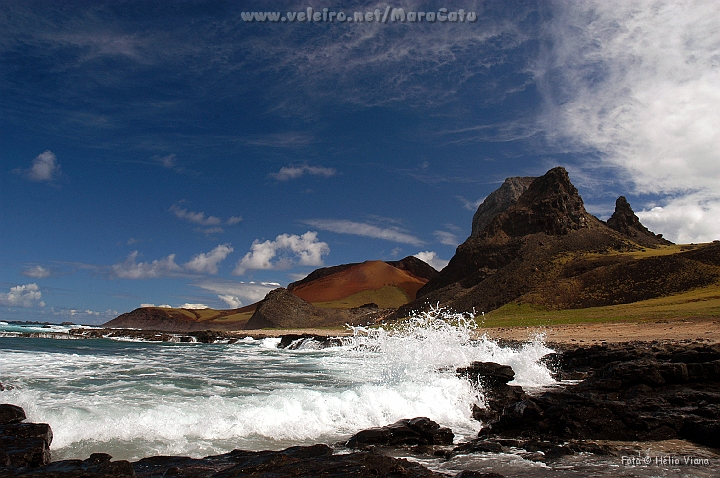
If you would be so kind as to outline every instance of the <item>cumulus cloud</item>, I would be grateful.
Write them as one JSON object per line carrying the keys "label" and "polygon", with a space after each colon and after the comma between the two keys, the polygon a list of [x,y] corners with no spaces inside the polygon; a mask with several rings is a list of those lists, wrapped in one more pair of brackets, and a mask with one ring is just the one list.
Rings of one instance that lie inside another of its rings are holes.
{"label": "cumulus cloud", "polygon": [[720,239],[720,230],[717,219],[720,215],[720,199],[703,197],[696,194],[679,197],[665,202],[663,206],[656,206],[636,213],[644,225],[656,233],[661,233],[666,237],[678,243],[705,242]]}
{"label": "cumulus cloud", "polygon": [[9,293],[0,293],[0,305],[15,307],[31,308],[36,307],[45,307],[45,302],[41,300],[42,294],[37,285],[38,284],[32,283],[31,284],[21,285],[11,287]]}
{"label": "cumulus cloud", "polygon": [[333,168],[320,167],[304,164],[297,166],[288,166],[281,168],[279,172],[270,174],[270,176],[279,181],[287,181],[292,179],[296,179],[306,174],[328,177],[334,176],[337,171]]}
{"label": "cumulus cloud", "polygon": [[380,239],[419,246],[425,243],[418,238],[406,233],[395,227],[387,228],[382,228],[374,225],[346,220],[315,219],[301,221],[316,228],[332,232],[356,235]]}
{"label": "cumulus cloud", "polygon": [[130,253],[124,262],[112,266],[112,274],[116,277],[126,279],[140,279],[157,278],[182,273],[182,267],[175,263],[175,254],[171,254],[162,259],[149,262],[136,262],[139,253],[137,250]]}
{"label": "cumulus cloud", "polygon": [[269,291],[280,287],[280,283],[268,282],[239,282],[223,280],[205,280],[194,285],[208,291],[215,293],[219,299],[226,303],[231,308],[238,308],[244,305],[254,303],[263,299]]}
{"label": "cumulus cloud", "polygon": [[193,259],[185,264],[186,268],[194,272],[199,273],[218,274],[218,263],[224,260],[234,249],[228,244],[217,245],[211,252],[197,254]]}
{"label": "cumulus cloud", "polygon": [[47,278],[51,274],[49,270],[39,265],[35,265],[27,268],[22,271],[22,275],[27,277],[38,278]]}
{"label": "cumulus cloud", "polygon": [[17,171],[26,176],[32,181],[41,182],[49,182],[58,178],[60,174],[60,166],[54,153],[48,150],[37,156],[34,160],[30,169]]}
{"label": "cumulus cloud", "polygon": [[443,260],[438,257],[436,252],[432,251],[423,251],[416,254],[413,256],[427,263],[437,270],[442,270],[450,262],[447,260]]}
{"label": "cumulus cloud", "polygon": [[[714,211],[712,204],[720,201],[720,88],[720,30],[717,26],[720,4],[712,1],[692,0],[677,2],[604,0],[581,2],[558,2],[548,30],[553,47],[538,63],[537,77],[546,101],[545,126],[551,140],[569,150],[593,153],[599,160],[587,168],[604,167],[633,188],[635,193],[668,195],[661,215],[658,210],[647,218],[667,222],[675,232],[668,231],[669,238],[680,241],[710,236],[717,237],[720,232],[720,215],[704,215],[707,223],[699,229],[694,217],[702,211]],[[683,214],[688,219],[681,225]]]}
{"label": "cumulus cloud", "polygon": [[218,226],[223,223],[219,217],[211,216],[206,217],[204,212],[193,212],[175,205],[173,205],[170,209],[178,218],[186,220],[190,222],[204,226]]}
{"label": "cumulus cloud", "polygon": [[[242,275],[248,270],[263,270],[288,268],[295,264],[306,266],[323,266],[322,257],[330,252],[328,244],[317,239],[317,232],[309,231],[300,236],[287,234],[278,235],[274,241],[267,240],[263,242],[255,240],[251,246],[251,250],[238,262],[233,274]],[[280,254],[279,260],[272,261]]]}

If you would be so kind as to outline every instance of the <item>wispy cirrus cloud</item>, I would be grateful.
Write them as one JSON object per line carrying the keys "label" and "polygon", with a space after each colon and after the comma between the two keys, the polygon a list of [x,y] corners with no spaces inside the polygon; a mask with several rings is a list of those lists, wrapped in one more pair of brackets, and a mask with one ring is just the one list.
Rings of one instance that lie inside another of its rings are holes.
{"label": "wispy cirrus cloud", "polygon": [[419,246],[424,244],[424,241],[395,227],[381,227],[371,224],[346,220],[324,219],[310,219],[301,221],[303,223],[319,229],[337,233],[355,235],[391,241]]}
{"label": "wispy cirrus cloud", "polygon": [[46,278],[50,276],[52,271],[39,265],[28,267],[22,271],[22,275],[33,278]]}
{"label": "wispy cirrus cloud", "polygon": [[311,175],[329,177],[336,175],[337,171],[333,168],[314,166],[310,166],[306,164],[282,167],[277,173],[271,173],[270,176],[278,181],[286,181],[299,178],[304,175]]}
{"label": "wispy cirrus cloud", "polygon": [[225,231],[221,226],[222,225],[232,226],[242,222],[242,217],[238,216],[232,216],[225,220],[224,220],[219,217],[211,215],[206,216],[204,212],[198,212],[190,211],[186,208],[181,208],[177,203],[170,207],[170,211],[178,218],[203,227],[196,229],[197,231],[205,233],[207,235],[222,233]]}
{"label": "wispy cirrus cloud", "polygon": [[[668,225],[667,237],[676,241],[703,241],[720,237],[720,216],[714,214],[720,206],[720,94],[720,81],[720,32],[716,20],[720,15],[720,4],[712,1],[696,0],[673,2],[605,0],[580,2],[554,2],[553,21],[545,25],[546,40],[554,46],[542,55],[534,65],[538,86],[545,100],[542,124],[551,143],[560,150],[590,154],[579,167],[593,169],[594,176],[600,168],[637,194],[662,195],[661,208],[645,215],[654,227]],[[677,219],[683,216],[689,218],[681,225]]]}

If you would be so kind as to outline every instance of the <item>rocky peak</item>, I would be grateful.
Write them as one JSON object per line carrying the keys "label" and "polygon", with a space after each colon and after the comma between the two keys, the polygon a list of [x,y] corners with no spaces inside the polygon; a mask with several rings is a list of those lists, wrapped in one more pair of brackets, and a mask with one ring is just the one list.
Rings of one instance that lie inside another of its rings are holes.
{"label": "rocky peak", "polygon": [[532,181],[525,192],[519,197],[516,204],[510,207],[505,211],[495,216],[485,229],[483,235],[492,236],[503,233],[511,237],[519,237],[536,233],[545,233],[549,235],[564,235],[571,231],[588,227],[588,214],[576,187],[571,183],[567,171],[562,167],[557,167],[550,170],[544,175]]}
{"label": "rocky peak", "polygon": [[615,210],[613,214],[607,221],[607,226],[645,245],[662,244],[673,244],[663,238],[661,234],[657,235],[644,226],[634,212],[626,198],[621,195],[616,201]]}
{"label": "rocky peak", "polygon": [[488,195],[478,208],[473,217],[471,237],[478,237],[483,230],[485,229],[495,216],[505,211],[510,207],[516,204],[521,195],[526,191],[536,177],[511,177],[506,179],[502,185],[496,190]]}

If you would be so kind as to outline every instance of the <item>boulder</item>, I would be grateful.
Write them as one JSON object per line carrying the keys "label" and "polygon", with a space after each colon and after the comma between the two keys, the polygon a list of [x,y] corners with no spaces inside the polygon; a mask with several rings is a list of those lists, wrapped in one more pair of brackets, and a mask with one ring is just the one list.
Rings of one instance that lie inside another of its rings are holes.
{"label": "boulder", "polygon": [[452,444],[454,437],[452,430],[442,426],[424,416],[412,419],[404,419],[386,426],[363,430],[352,436],[345,445],[349,448],[365,448],[371,446],[431,445],[447,445]]}

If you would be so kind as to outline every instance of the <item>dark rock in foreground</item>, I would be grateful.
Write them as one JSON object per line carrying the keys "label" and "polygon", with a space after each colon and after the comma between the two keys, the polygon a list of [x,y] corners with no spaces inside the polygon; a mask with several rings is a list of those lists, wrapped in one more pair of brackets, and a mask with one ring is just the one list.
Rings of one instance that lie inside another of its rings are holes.
{"label": "dark rock in foreground", "polygon": [[578,384],[547,391],[536,397],[526,396],[520,401],[505,405],[499,413],[499,418],[488,423],[480,432],[485,437],[543,440],[556,443],[560,440],[578,439],[642,441],[664,440],[679,438],[712,447],[720,447],[720,345],[697,345],[690,347],[657,343],[644,344],[625,344],[598,346],[569,350],[555,357],[559,362],[561,375],[588,377]]}
{"label": "dark rock in foreground", "polygon": [[47,465],[50,461],[50,447],[53,437],[49,424],[23,423],[26,417],[23,409],[17,406],[3,403],[0,407],[0,471],[4,467],[36,467]]}
{"label": "dark rock in foreground", "polygon": [[454,435],[452,431],[425,417],[419,417],[412,419],[404,419],[386,426],[363,430],[352,436],[345,445],[349,448],[366,448],[370,446],[384,446],[449,445],[453,443]]}

